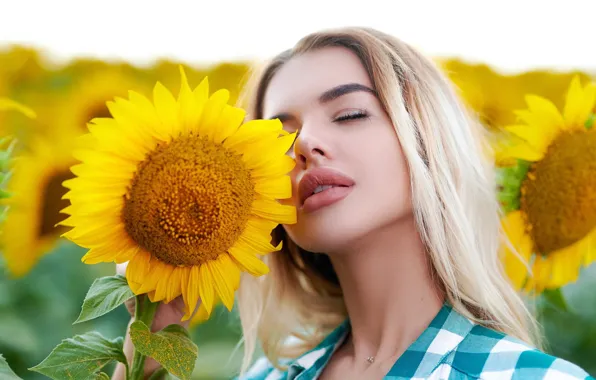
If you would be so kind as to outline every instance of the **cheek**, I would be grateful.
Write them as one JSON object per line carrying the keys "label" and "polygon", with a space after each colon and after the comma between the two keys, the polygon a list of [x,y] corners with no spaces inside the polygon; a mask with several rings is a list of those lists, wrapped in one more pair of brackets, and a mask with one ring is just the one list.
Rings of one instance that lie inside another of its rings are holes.
{"label": "cheek", "polygon": [[393,131],[390,133],[379,134],[374,140],[370,138],[366,144],[366,167],[362,168],[366,177],[366,182],[367,192],[375,195],[371,200],[378,203],[384,203],[388,209],[397,210],[401,213],[411,208],[411,193],[410,178],[406,160],[398,140]]}

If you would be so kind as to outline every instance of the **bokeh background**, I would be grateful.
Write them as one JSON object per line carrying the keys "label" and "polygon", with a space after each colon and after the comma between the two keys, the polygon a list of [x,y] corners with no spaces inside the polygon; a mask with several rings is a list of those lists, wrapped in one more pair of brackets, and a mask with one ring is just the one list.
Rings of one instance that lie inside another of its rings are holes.
{"label": "bokeh background", "polygon": [[[75,160],[70,158],[69,143],[84,131],[87,120],[106,114],[105,102],[132,89],[148,95],[157,80],[176,93],[179,85],[179,64],[184,66],[192,86],[208,75],[212,89],[228,88],[234,101],[241,91],[250,67],[288,47],[304,34],[318,29],[346,25],[363,25],[379,28],[411,43],[433,57],[458,88],[464,100],[490,131],[516,122],[515,110],[526,108],[524,95],[536,94],[551,100],[559,109],[564,106],[566,92],[572,78],[577,75],[583,84],[596,80],[595,7],[592,1],[569,1],[552,5],[539,2],[488,1],[484,2],[453,1],[379,2],[367,0],[322,3],[306,1],[270,4],[260,1],[215,3],[179,1],[157,3],[136,1],[56,2],[26,1],[0,5],[0,95],[22,103],[37,113],[35,120],[16,112],[0,112],[0,132],[17,138],[14,150],[15,163],[21,162],[20,180],[11,185],[26,201],[23,207],[7,210],[2,249],[14,249],[31,268],[16,276],[8,271],[0,260],[0,351],[15,372],[24,379],[40,379],[44,377],[26,369],[42,361],[61,340],[92,329],[110,337],[122,336],[129,318],[123,307],[96,320],[73,326],[86,292],[95,278],[114,273],[114,265],[83,265],[80,260],[85,250],[57,237],[61,231],[53,227],[65,202],[59,199],[65,190],[56,185],[68,177],[68,168]],[[574,362],[596,376],[596,265],[586,265],[576,282],[526,298],[544,329],[547,351]],[[192,338],[200,348],[194,379],[228,379],[238,372],[243,348],[238,346],[241,335],[237,314],[221,309],[207,322],[192,329]]]}

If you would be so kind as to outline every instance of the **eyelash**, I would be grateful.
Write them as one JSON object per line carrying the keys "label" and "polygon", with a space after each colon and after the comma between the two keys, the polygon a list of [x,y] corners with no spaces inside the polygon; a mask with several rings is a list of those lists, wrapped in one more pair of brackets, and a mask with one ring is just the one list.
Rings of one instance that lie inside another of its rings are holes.
{"label": "eyelash", "polygon": [[337,122],[342,122],[354,120],[359,119],[367,118],[370,116],[364,111],[360,110],[356,110],[354,111],[350,111],[340,116],[339,116],[332,121]]}

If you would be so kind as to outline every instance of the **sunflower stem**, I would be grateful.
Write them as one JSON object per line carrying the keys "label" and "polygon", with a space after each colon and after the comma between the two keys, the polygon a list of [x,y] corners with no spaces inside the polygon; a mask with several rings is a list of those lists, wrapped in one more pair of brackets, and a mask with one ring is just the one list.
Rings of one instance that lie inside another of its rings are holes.
{"label": "sunflower stem", "polygon": [[[141,321],[150,328],[157,309],[158,303],[151,302],[146,295],[136,295],[135,314],[135,321]],[[144,380],[144,368],[146,356],[142,354],[135,348],[130,376],[128,380]]]}

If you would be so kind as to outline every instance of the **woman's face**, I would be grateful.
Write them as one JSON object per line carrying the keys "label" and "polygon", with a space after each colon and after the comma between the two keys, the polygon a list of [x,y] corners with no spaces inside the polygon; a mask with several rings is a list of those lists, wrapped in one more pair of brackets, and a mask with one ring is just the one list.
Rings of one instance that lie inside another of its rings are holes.
{"label": "woman's face", "polygon": [[297,165],[291,174],[293,190],[292,202],[297,208],[298,224],[284,226],[291,239],[304,249],[315,252],[333,253],[347,250],[372,233],[387,229],[412,213],[409,177],[405,160],[393,126],[376,95],[366,71],[355,54],[345,48],[334,47],[322,49],[295,57],[281,67],[270,82],[264,98],[263,118],[279,118],[287,131],[299,133],[292,151],[288,152],[295,158]]}

